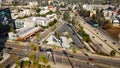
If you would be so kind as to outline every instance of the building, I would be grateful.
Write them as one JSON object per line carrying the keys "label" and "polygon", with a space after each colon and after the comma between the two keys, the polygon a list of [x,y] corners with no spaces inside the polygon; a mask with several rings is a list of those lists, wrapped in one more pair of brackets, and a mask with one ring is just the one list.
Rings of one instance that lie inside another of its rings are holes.
{"label": "building", "polygon": [[114,10],[104,10],[103,12],[105,17],[116,17],[117,16],[117,12]]}
{"label": "building", "polygon": [[91,16],[96,15],[96,10],[92,10],[91,12],[90,10],[90,17],[93,17]]}
{"label": "building", "polygon": [[57,19],[57,15],[56,14],[52,14],[50,15],[46,15],[46,17],[31,17],[23,19],[19,19],[15,20],[15,21],[16,28],[21,28],[31,26],[39,25],[43,26],[47,26],[50,22],[54,21],[54,19]]}
{"label": "building", "polygon": [[5,34],[9,32],[10,30],[10,26],[14,26],[14,24],[11,17],[11,13],[9,8],[0,8],[0,35],[3,34]]}
{"label": "building", "polygon": [[71,45],[68,43],[72,42],[72,39],[70,39],[72,38],[68,39],[64,36],[59,37],[62,39],[62,46],[61,44],[59,39],[58,39],[53,35],[52,35],[45,41],[48,41],[47,45],[53,45],[53,44],[59,47],[68,48],[70,48]]}
{"label": "building", "polygon": [[105,8],[107,6],[103,5],[96,5],[92,4],[88,5],[89,4],[85,4],[81,7],[83,7],[83,9],[90,11],[95,9],[99,9],[100,10]]}
{"label": "building", "polygon": [[36,1],[32,1],[34,2],[29,2],[28,7],[31,8],[36,8],[38,6],[38,2]]}
{"label": "building", "polygon": [[30,20],[33,18],[27,18],[25,19],[20,20],[20,19],[15,20],[15,24],[17,29],[30,26],[35,26],[35,23],[32,23],[34,22]]}
{"label": "building", "polygon": [[10,32],[9,35],[9,39],[14,41],[17,40],[28,40],[26,39],[33,35],[41,29],[40,27],[30,26],[31,27],[26,27],[19,29],[21,30],[16,31],[16,33]]}
{"label": "building", "polygon": [[41,15],[48,13],[50,10],[42,10],[38,13]]}

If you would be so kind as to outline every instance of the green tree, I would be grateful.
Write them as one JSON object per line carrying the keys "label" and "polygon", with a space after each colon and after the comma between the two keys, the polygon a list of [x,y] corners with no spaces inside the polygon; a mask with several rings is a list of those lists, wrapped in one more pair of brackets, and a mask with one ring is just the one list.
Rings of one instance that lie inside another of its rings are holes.
{"label": "green tree", "polygon": [[10,32],[14,32],[14,28],[12,27],[10,27]]}
{"label": "green tree", "polygon": [[39,8],[37,8],[36,11],[39,15],[39,12],[42,10]]}
{"label": "green tree", "polygon": [[66,35],[67,40],[68,39],[70,38],[70,34],[68,32]]}
{"label": "green tree", "polygon": [[114,50],[113,49],[110,53],[111,58],[112,57],[116,55],[116,51]]}
{"label": "green tree", "polygon": [[53,68],[49,65],[47,65],[47,68]]}
{"label": "green tree", "polygon": [[51,48],[54,50],[58,49],[57,48],[55,44],[54,44],[50,46],[52,47]]}
{"label": "green tree", "polygon": [[33,53],[30,53],[29,56],[29,58],[32,65],[34,63],[36,58],[35,57]]}
{"label": "green tree", "polygon": [[15,63],[16,67],[15,65],[15,68],[21,68],[20,64],[21,66],[21,62],[18,60],[16,60]]}
{"label": "green tree", "polygon": [[117,12],[120,16],[120,8]]}
{"label": "green tree", "polygon": [[33,64],[33,68],[38,68],[39,64],[39,61],[36,59]]}
{"label": "green tree", "polygon": [[49,57],[43,57],[43,62],[45,65],[48,64],[49,59],[47,58]]}
{"label": "green tree", "polygon": [[43,62],[43,55],[41,53],[39,56],[39,62]]}
{"label": "green tree", "polygon": [[29,68],[30,64],[30,61],[23,61],[22,68]]}
{"label": "green tree", "polygon": [[37,50],[37,46],[34,44],[32,44],[30,45],[31,51],[36,51]]}
{"label": "green tree", "polygon": [[40,38],[40,33],[38,32],[35,34],[37,38]]}
{"label": "green tree", "polygon": [[56,32],[55,33],[55,37],[59,39],[60,38],[60,34]]}
{"label": "green tree", "polygon": [[65,11],[63,14],[63,16],[64,20],[69,21],[70,21],[70,18],[69,11]]}
{"label": "green tree", "polygon": [[[72,53],[75,54],[77,53],[77,48],[76,47],[72,47]],[[75,55],[74,57],[74,67],[75,65]]]}

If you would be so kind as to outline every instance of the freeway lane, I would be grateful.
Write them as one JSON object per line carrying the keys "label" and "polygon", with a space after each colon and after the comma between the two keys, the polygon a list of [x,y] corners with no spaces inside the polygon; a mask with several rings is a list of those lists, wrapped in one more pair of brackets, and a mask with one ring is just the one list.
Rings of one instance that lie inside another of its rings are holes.
{"label": "freeway lane", "polygon": [[[107,40],[105,43],[115,50],[120,54],[120,50],[117,49],[120,48],[120,43],[119,43],[113,39],[101,29],[99,28],[92,27],[92,26],[87,23],[91,22],[86,19],[79,16],[77,18],[83,22],[86,23],[82,25],[87,26],[87,28],[94,32],[95,33],[99,33],[95,35],[100,38],[100,39],[104,41],[105,40]],[[115,44],[113,44],[114,41]]]}

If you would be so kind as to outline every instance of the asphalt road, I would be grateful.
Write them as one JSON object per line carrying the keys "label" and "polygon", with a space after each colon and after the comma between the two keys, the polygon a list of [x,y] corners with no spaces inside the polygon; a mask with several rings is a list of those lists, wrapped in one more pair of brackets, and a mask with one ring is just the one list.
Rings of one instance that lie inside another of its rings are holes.
{"label": "asphalt road", "polygon": [[[99,28],[93,27],[90,24],[88,24],[90,21],[87,20],[88,19],[82,18],[80,16],[78,16],[79,20],[80,20],[85,23],[85,24],[82,25],[87,26],[88,29],[89,29],[95,33],[95,35],[101,39],[102,40],[104,41],[105,44],[107,44],[108,46],[115,50],[120,54],[120,50],[117,49],[120,48],[120,43],[117,42],[116,40],[113,39],[113,38],[111,38],[109,34],[106,33],[105,31]],[[105,42],[104,40],[108,40]],[[81,23],[82,24],[82,23]],[[115,43],[115,44],[114,43]]]}
{"label": "asphalt road", "polygon": [[[15,49],[15,53],[11,55],[13,55],[13,56],[4,62],[2,65],[7,66],[7,65],[11,66],[9,64],[14,62],[11,61],[15,61],[15,58],[13,57],[19,57],[17,56],[22,57],[24,57],[28,55],[25,53],[30,53],[26,50],[25,49],[27,48],[23,47],[25,48],[19,48],[17,47],[22,45],[17,45],[19,46],[15,46],[14,48],[18,48],[19,49]],[[119,68],[120,66],[120,60],[116,60],[111,58],[112,59],[107,59],[103,57],[104,58],[102,58],[98,56],[97,57],[95,56],[89,56],[90,57],[94,59],[94,63],[98,63],[103,64],[114,66]],[[72,53],[68,53],[68,55],[70,59],[70,60],[73,64],[74,60],[73,59],[72,61],[73,57],[70,56],[76,56],[74,57],[76,59],[75,63],[78,68],[80,65],[84,65],[81,67],[86,67],[87,68],[88,67],[89,68],[89,65],[85,64],[86,63],[81,62],[82,60],[86,62],[88,61],[88,56],[85,56],[84,54],[75,54],[73,55]],[[57,62],[57,63],[61,63],[61,59],[59,59],[63,57],[59,57],[63,55],[63,52],[61,51],[56,50],[54,54],[58,56],[58,58],[56,58]],[[70,62],[68,62],[68,58],[66,59],[66,58],[65,54],[63,58],[64,58],[67,60],[65,60],[63,59],[64,63],[62,64],[69,64],[70,66]],[[93,65],[93,68],[95,68],[96,67],[96,68],[100,68],[100,66],[96,66],[95,67]],[[9,46],[11,45],[7,45],[5,46]],[[42,49],[46,49],[44,51],[47,49],[45,48]],[[44,54],[47,52],[42,53]]]}

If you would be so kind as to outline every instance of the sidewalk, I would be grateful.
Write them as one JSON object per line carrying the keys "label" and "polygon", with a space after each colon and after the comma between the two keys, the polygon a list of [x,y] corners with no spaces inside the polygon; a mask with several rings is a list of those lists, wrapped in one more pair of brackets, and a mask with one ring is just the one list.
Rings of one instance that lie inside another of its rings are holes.
{"label": "sidewalk", "polygon": [[10,54],[4,53],[3,54],[3,58],[0,62],[0,64],[1,64],[7,60],[10,56]]}
{"label": "sidewalk", "polygon": [[21,41],[16,42],[11,40],[7,40],[8,43],[9,41],[12,45],[13,42],[13,44],[24,45],[25,46],[29,44],[30,43],[24,42],[19,42]]}
{"label": "sidewalk", "polygon": [[52,68],[71,68],[71,66],[69,65],[60,64],[60,63],[55,64],[51,62],[48,63],[50,64]]}

